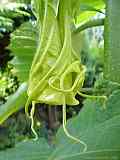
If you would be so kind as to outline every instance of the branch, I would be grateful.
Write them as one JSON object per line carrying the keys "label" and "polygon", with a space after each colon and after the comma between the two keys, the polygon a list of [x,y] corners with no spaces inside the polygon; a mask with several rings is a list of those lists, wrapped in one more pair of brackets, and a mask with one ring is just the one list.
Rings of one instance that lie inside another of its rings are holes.
{"label": "branch", "polygon": [[88,21],[82,25],[81,25],[74,30],[73,29],[73,33],[78,33],[86,29],[90,28],[104,25],[104,18],[100,19],[97,19]]}

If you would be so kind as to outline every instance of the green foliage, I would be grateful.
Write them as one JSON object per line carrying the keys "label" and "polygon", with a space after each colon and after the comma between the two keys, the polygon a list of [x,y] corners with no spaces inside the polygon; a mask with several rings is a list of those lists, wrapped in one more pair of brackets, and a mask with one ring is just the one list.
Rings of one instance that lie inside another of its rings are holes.
{"label": "green foliage", "polygon": [[12,70],[9,66],[7,69],[8,70],[6,70],[2,73],[1,71],[0,74],[0,97],[2,97],[7,100],[7,98],[9,95],[10,94],[16,91],[17,85],[15,79],[12,74],[11,71],[12,73],[11,69]]}
{"label": "green foliage", "polygon": [[0,124],[4,122],[2,121],[4,121],[11,115],[15,112],[21,109],[22,108],[23,108],[27,98],[26,89],[27,91],[27,84],[25,83],[23,83],[19,88],[13,95],[9,96],[9,97],[6,103],[0,106]]}
{"label": "green foliage", "polygon": [[7,33],[5,32],[9,33],[12,32],[15,28],[15,24],[16,26],[15,21],[18,16],[19,20],[17,21],[24,21],[24,17],[30,17],[30,15],[27,10],[27,6],[26,4],[16,3],[7,3],[5,4],[0,4],[0,35],[1,33],[0,37],[3,37],[3,33]]}
{"label": "green foliage", "polygon": [[12,18],[19,17],[25,15],[25,16],[29,16],[31,15],[26,12],[21,10],[21,8],[25,8],[27,6],[25,4],[15,3],[8,3],[6,4],[0,4],[0,16],[12,19]]}
{"label": "green foliage", "polygon": [[95,83],[94,90],[95,90],[99,93],[104,93],[109,96],[110,95],[115,91],[119,89],[120,89],[120,85],[118,83],[114,83],[111,81],[107,80],[103,78],[103,75],[99,77]]}
{"label": "green foliage", "polygon": [[120,13],[119,5],[120,7],[120,2],[119,0],[111,1],[107,0],[109,1],[106,1],[106,11],[105,28],[105,49],[104,66],[104,74],[105,78],[106,78],[114,82],[120,83],[120,44],[120,37],[119,39],[120,33],[120,23],[118,19],[118,16]]}
{"label": "green foliage", "polygon": [[8,84],[7,77],[6,77],[4,73],[4,76],[1,72],[0,75],[0,97],[5,97],[5,91],[6,87]]}
{"label": "green foliage", "polygon": [[86,100],[82,109],[82,110],[78,116],[68,121],[67,126],[68,129],[70,133],[82,140],[87,144],[87,148],[88,148],[86,152],[82,152],[83,148],[80,144],[76,144],[66,137],[62,129],[58,131],[56,143],[58,144],[58,148],[56,149],[51,157],[51,160],[54,159],[68,159],[72,160],[77,159],[86,159],[91,157],[91,159],[95,159],[99,158],[102,160],[106,157],[107,160],[111,159],[112,160],[114,156],[118,159],[119,159],[120,155],[120,141],[117,140],[120,138],[119,132],[120,128],[119,120],[120,122],[120,94],[120,90],[118,90],[113,93],[109,98],[107,102],[106,106],[102,105],[101,101]]}
{"label": "green foliage", "polygon": [[0,16],[0,26],[1,30],[5,30],[4,29],[9,32],[13,31],[13,20],[11,20],[11,19]]}
{"label": "green foliage", "polygon": [[42,160],[47,160],[52,151],[52,148],[49,147],[47,143],[44,139],[40,139],[40,140],[36,142],[31,140],[32,141],[27,141],[17,145],[15,149],[11,149],[7,151],[6,150],[6,154],[3,150],[3,152],[0,152],[0,160],[4,160],[3,159],[7,160],[11,159],[16,160],[39,160],[37,159]]}
{"label": "green foliage", "polygon": [[[91,159],[96,159],[101,158],[99,159],[104,160],[106,157],[106,160],[119,159],[120,155],[120,141],[118,140],[120,137],[119,133],[120,131],[120,123],[119,125],[120,117],[120,90],[117,90],[110,96],[106,105],[106,109],[105,107],[99,100],[95,101],[91,100],[86,100],[82,109],[82,110],[79,115],[72,119],[68,121],[67,126],[68,130],[76,137],[76,136],[82,140],[87,144],[87,150],[86,152],[82,152],[84,147],[80,144],[73,141],[67,137],[64,133],[62,128],[60,128],[57,134],[55,144],[56,146],[53,151],[51,146],[51,150],[41,139],[36,142],[24,142],[20,144],[17,145],[16,148],[8,150],[9,151],[0,152],[0,160],[2,160],[3,156],[7,160],[10,158],[14,160],[22,160],[20,159],[29,160],[42,160],[45,158],[45,160],[61,159],[62,160],[70,160],[87,159],[91,157]],[[41,155],[44,155],[45,157],[41,157]]]}
{"label": "green foliage", "polygon": [[14,66],[15,67],[14,72],[18,77],[21,82],[28,81],[28,79],[29,73],[33,58],[34,54],[35,54],[37,42],[36,35],[36,28],[29,22],[25,22],[27,23],[23,23],[16,31],[11,34],[11,42],[9,48],[15,56],[14,58],[11,62]]}
{"label": "green foliage", "polygon": [[96,15],[96,13],[100,12],[102,13],[103,8],[104,10],[105,4],[103,0],[96,0],[98,1],[94,0],[79,0],[79,4],[76,6],[79,6],[79,8],[77,8],[77,13],[76,22],[77,26],[79,24],[81,24],[85,22],[91,18],[92,17]]}

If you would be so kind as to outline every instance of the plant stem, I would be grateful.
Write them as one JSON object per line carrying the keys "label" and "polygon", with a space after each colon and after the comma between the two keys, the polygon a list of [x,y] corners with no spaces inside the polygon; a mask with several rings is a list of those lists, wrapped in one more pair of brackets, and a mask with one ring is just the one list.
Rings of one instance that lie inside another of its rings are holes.
{"label": "plant stem", "polygon": [[73,33],[78,33],[86,29],[90,28],[104,25],[104,18],[100,18],[102,19],[97,19],[88,21],[85,23],[81,25],[75,29],[74,28]]}

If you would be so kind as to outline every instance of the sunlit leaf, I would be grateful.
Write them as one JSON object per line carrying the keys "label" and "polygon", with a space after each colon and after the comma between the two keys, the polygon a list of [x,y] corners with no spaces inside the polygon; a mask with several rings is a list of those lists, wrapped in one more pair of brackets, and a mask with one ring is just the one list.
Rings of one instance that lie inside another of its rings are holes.
{"label": "sunlit leaf", "polygon": [[14,70],[17,76],[19,77],[20,81],[24,81],[23,82],[28,80],[29,71],[32,63],[33,57],[35,53],[36,49],[36,33],[35,29],[31,23],[30,22],[26,22],[28,23],[25,23],[18,29],[12,34],[11,38],[11,42],[9,48],[12,52],[15,57],[14,58],[11,63],[15,66],[15,68]]}
{"label": "sunlit leaf", "polygon": [[0,106],[0,124],[4,122],[7,118],[15,112],[21,109],[22,108],[23,108],[27,98],[27,91],[26,93],[27,88],[27,84],[25,83],[23,83],[14,94],[9,97],[6,103]]}

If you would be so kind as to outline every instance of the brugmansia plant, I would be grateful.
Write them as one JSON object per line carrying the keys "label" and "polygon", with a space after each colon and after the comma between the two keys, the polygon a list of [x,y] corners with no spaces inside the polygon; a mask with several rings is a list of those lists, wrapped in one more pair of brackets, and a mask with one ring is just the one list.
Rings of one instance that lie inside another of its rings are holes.
{"label": "brugmansia plant", "polygon": [[37,25],[39,29],[39,33],[40,37],[38,43],[37,51],[34,57],[31,68],[30,73],[28,88],[28,99],[27,103],[25,107],[27,114],[28,112],[28,106],[31,101],[33,102],[33,107],[31,111],[31,116],[33,116],[34,107],[35,103],[45,103],[55,105],[63,105],[63,127],[68,136],[76,140],[78,140],[68,134],[65,128],[66,120],[66,104],[71,105],[75,105],[79,103],[75,98],[75,96],[83,84],[85,76],[85,67],[80,63],[80,59],[78,55],[75,51],[74,47],[72,44],[72,39],[71,24],[73,20],[73,15],[74,13],[72,9],[72,5],[71,1],[65,2],[67,1],[58,1],[56,6],[53,1],[35,1],[34,4],[37,16]]}
{"label": "brugmansia plant", "polygon": [[[81,38],[80,31],[90,27],[104,25],[104,19],[88,21],[87,20],[98,12],[104,14],[105,3],[101,0],[44,0],[34,0],[32,3],[33,12],[35,16],[35,20],[33,24],[29,22],[24,24],[12,34],[12,40],[9,48],[15,53],[15,57],[12,62],[16,68],[16,72],[21,82],[24,82],[15,94],[11,96],[7,103],[1,106],[0,115],[0,124],[10,115],[21,108],[20,103],[25,105],[25,111],[27,115],[31,120],[31,129],[35,135],[35,139],[37,139],[37,135],[34,129],[34,121],[33,119],[36,103],[43,103],[51,105],[63,105],[63,127],[64,133],[61,128],[58,132],[55,151],[49,148],[49,146],[43,140],[35,142],[27,142],[20,145],[14,149],[7,152],[6,159],[8,159],[10,151],[12,160],[14,156],[18,160],[22,157],[26,160],[43,159],[49,160],[62,159],[66,160],[83,159],[87,159],[91,157],[91,159],[107,159],[114,158],[119,159],[120,155],[120,151],[119,149],[120,145],[118,141],[120,128],[119,124],[120,116],[119,101],[120,93],[119,89],[112,94],[108,100],[104,109],[100,101],[86,100],[83,109],[77,117],[68,122],[67,128],[71,131],[70,134],[66,128],[66,105],[76,105],[80,103],[76,98],[76,93],[86,97],[95,99],[99,97],[105,100],[106,96],[89,96],[82,93],[81,92],[85,78],[86,66],[82,64],[81,56],[78,52],[82,46],[78,45]],[[105,56],[106,61],[104,65],[104,76],[109,80],[117,83],[119,87],[119,74],[113,71],[113,67],[118,69],[114,61],[118,55],[118,47],[116,50],[116,54],[113,54],[113,48],[116,47],[111,45],[116,44],[114,38],[114,43],[111,42],[110,27],[114,28],[112,33],[116,33],[114,22],[115,22],[114,17],[119,3],[118,0],[114,1],[106,1],[107,13],[105,19]],[[28,154],[28,147],[30,147],[32,152]],[[29,111],[29,106],[32,102],[32,107]],[[2,152],[0,157],[4,157],[4,152]],[[45,143],[43,150],[41,143]],[[14,152],[20,153],[17,156]],[[72,131],[71,126],[75,126]],[[114,16],[108,16],[113,14],[114,12]],[[114,80],[116,76],[118,80]],[[112,135],[108,133],[112,131]],[[102,137],[105,141],[104,145]],[[80,121],[81,126],[78,125]],[[112,78],[110,75],[112,72]],[[64,136],[65,132],[67,136]],[[41,150],[39,151],[39,146]],[[79,25],[79,27],[75,26]]]}
{"label": "brugmansia plant", "polygon": [[[85,146],[84,150],[85,152],[87,148],[85,143],[69,134],[65,127],[66,123],[66,105],[75,105],[79,104],[75,97],[77,93],[81,95],[80,90],[82,88],[85,78],[85,66],[81,62],[81,58],[77,52],[77,48],[73,43],[73,35],[71,27],[76,25],[74,23],[75,16],[77,16],[77,11],[78,1],[71,0],[67,1],[57,1],[55,2],[50,0],[42,1],[34,0],[34,6],[35,12],[37,19],[37,27],[39,31],[39,37],[37,49],[32,64],[29,76],[28,89],[28,98],[27,102],[25,106],[26,113],[32,120],[32,129],[34,133],[33,124],[33,116],[35,108],[35,103],[45,103],[51,105],[63,105],[63,128],[67,136],[76,141],[81,143]],[[31,110],[30,117],[28,111],[28,107],[31,101],[33,106]],[[105,98],[104,96],[101,98]]]}

